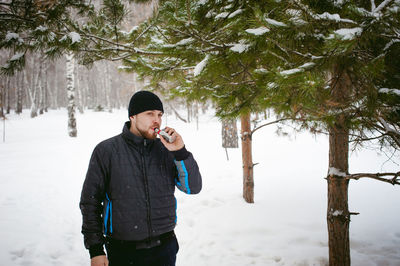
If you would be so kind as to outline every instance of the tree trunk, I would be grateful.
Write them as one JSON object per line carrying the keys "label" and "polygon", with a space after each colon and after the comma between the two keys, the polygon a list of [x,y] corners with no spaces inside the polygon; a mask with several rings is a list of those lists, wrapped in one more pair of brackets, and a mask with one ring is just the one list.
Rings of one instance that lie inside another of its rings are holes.
{"label": "tree trunk", "polygon": [[[34,73],[32,76],[32,81],[30,85],[31,89],[29,90],[29,94],[31,101],[31,111],[30,115],[32,119],[38,115],[37,110],[38,112],[37,101],[38,89],[39,85],[39,81],[41,78],[42,68],[40,63],[39,64],[39,68],[36,77],[36,79]],[[32,56],[32,65],[35,65],[35,56]],[[25,78],[27,73],[25,71]]]}
{"label": "tree trunk", "polygon": [[48,94],[49,88],[49,82],[48,78],[50,65],[50,62],[46,61],[45,62],[45,72],[43,85],[44,93],[44,112],[48,112],[49,104],[50,106],[49,97],[49,92]]}
{"label": "tree trunk", "polygon": [[107,61],[105,64],[105,73],[104,78],[105,76],[105,83],[104,81],[105,86],[106,106],[109,112],[112,112],[111,96],[111,80],[112,78],[110,72],[109,64]]}
{"label": "tree trunk", "polygon": [[83,67],[79,67],[78,65],[78,69],[77,80],[76,84],[77,88],[78,104],[78,110],[80,114],[82,114],[84,113],[83,100],[83,95],[84,95],[83,91],[84,85],[85,87],[83,80],[84,70]]}
{"label": "tree trunk", "polygon": [[225,119],[223,120],[222,121],[222,147],[225,148],[238,148],[238,137],[236,119]]}
{"label": "tree trunk", "polygon": [[17,99],[16,108],[16,112],[17,114],[21,114],[22,113],[23,105],[23,97],[24,79],[24,71],[20,71],[22,72],[19,72],[17,78],[18,78],[17,93],[16,97]]}
{"label": "tree trunk", "polygon": [[70,137],[76,137],[77,135],[76,121],[75,114],[76,105],[75,102],[75,94],[74,73],[74,67],[75,63],[74,56],[71,52],[66,55],[66,68],[67,72],[66,75],[67,83],[68,111],[68,132]]}
{"label": "tree trunk", "polygon": [[[11,93],[12,87],[11,76],[8,80],[6,91],[6,114],[10,114],[11,106]],[[13,79],[15,79],[14,76]]]}
{"label": "tree trunk", "polygon": [[[346,114],[341,110],[335,122],[329,129],[329,168],[327,180],[328,186],[327,227],[328,225],[329,251],[329,266],[350,266],[350,244],[349,235],[350,215],[348,207],[348,190],[349,180],[345,178],[348,173],[349,132],[346,122]],[[349,76],[345,71],[338,69],[334,69],[331,81],[332,87],[332,100],[337,103],[342,104],[349,100],[349,96],[351,91],[351,81]]]}
{"label": "tree trunk", "polygon": [[4,110],[4,92],[5,86],[4,84],[0,84],[1,88],[0,89],[0,117],[5,117]]}
{"label": "tree trunk", "polygon": [[328,176],[328,201],[327,220],[329,239],[329,266],[346,266],[350,265],[349,225],[350,223],[350,217],[348,207],[348,186],[349,182],[343,175],[348,173],[348,131],[340,127],[335,126],[331,128],[329,138],[329,161],[330,173]]}
{"label": "tree trunk", "polygon": [[250,122],[250,114],[246,114],[241,116],[241,128],[242,150],[243,176],[243,197],[247,203],[254,203],[254,185],[253,172],[252,149],[251,129]]}

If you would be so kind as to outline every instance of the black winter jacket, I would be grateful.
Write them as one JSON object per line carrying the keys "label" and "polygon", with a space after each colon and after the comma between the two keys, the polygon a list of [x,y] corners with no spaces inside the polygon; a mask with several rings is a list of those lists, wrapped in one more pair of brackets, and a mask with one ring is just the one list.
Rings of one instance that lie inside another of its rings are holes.
{"label": "black winter jacket", "polygon": [[126,122],[122,133],[102,142],[95,147],[89,165],[81,196],[80,206],[83,217],[82,232],[84,236],[85,247],[92,250],[101,247],[104,243],[104,235],[120,240],[144,240],[173,230],[176,224],[176,200],[174,196],[175,186],[187,194],[195,194],[200,192],[202,185],[202,181],[198,166],[191,153],[184,148],[175,152],[171,152],[166,149],[159,139],[151,140],[136,136],[129,130],[130,122]]}

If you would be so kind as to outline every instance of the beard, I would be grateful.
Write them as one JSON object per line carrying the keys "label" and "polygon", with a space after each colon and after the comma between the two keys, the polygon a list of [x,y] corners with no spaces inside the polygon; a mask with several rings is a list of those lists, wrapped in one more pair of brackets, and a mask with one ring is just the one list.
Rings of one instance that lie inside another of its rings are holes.
{"label": "beard", "polygon": [[140,128],[136,126],[136,127],[138,131],[141,135],[143,137],[147,139],[156,139],[157,137],[157,136],[154,130],[152,129],[155,127],[151,127],[146,130],[147,129]]}

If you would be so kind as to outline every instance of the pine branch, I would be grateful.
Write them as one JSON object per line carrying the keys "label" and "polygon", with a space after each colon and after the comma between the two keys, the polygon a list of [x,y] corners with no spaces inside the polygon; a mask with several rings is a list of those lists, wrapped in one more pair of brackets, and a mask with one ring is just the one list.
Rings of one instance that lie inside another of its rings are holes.
{"label": "pine branch", "polygon": [[280,119],[264,124],[256,128],[251,131],[250,135],[253,135],[255,132],[256,131],[266,126],[278,123],[284,121],[289,120],[289,118],[284,118]]}
{"label": "pine branch", "polygon": [[[369,173],[365,173],[351,174],[346,176],[346,179],[352,179],[357,180],[361,178],[369,178],[384,182],[389,183],[393,185],[400,185],[400,181],[398,178],[400,174],[400,171],[396,173],[379,173],[373,174]],[[383,176],[393,176],[393,178],[383,178]]]}
{"label": "pine branch", "polygon": [[19,16],[15,14],[7,13],[0,13],[0,21],[3,20],[8,19],[6,20],[11,20],[15,19],[23,21],[30,22],[30,23],[34,22],[34,20],[27,18]]}
{"label": "pine branch", "polygon": [[[156,51],[147,51],[139,48],[126,45],[119,43],[114,42],[108,39],[103,38],[95,35],[84,33],[83,32],[83,37],[87,37],[88,39],[89,40],[95,42],[93,43],[97,43],[96,40],[104,42],[116,46],[115,48],[112,47],[104,48],[98,51],[107,51],[105,50],[113,51],[118,52],[116,51],[123,52],[129,52],[133,54],[154,55],[163,55],[163,53]],[[91,50],[94,51],[96,50]]]}

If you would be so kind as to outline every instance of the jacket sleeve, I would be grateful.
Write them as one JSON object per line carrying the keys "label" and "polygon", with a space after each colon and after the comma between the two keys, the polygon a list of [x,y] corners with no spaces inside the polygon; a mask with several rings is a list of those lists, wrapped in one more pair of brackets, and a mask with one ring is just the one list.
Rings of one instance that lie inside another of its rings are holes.
{"label": "jacket sleeve", "polygon": [[177,170],[177,175],[175,179],[177,188],[187,194],[196,194],[200,192],[202,187],[202,178],[196,161],[191,153],[187,151],[185,147],[180,150],[173,153],[175,158],[174,162]]}
{"label": "jacket sleeve", "polygon": [[107,168],[105,162],[106,158],[104,148],[102,150],[100,143],[95,149],[91,157],[88,169],[81,193],[80,206],[83,219],[82,228],[82,233],[84,236],[84,243],[86,248],[89,249],[91,257],[104,254],[103,247],[104,242],[102,217],[103,207],[103,203],[105,196],[105,190],[107,175]]}

